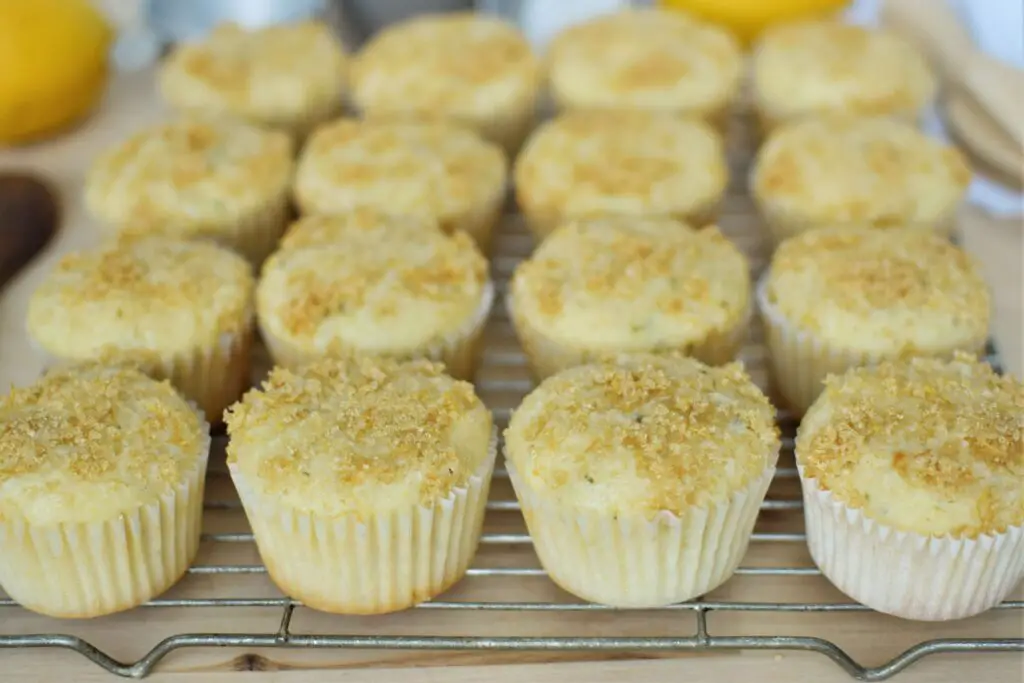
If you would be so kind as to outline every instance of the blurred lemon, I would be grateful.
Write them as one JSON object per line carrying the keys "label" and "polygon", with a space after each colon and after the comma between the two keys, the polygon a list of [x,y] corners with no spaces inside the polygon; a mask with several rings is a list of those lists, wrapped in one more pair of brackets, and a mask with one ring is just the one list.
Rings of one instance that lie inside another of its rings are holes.
{"label": "blurred lemon", "polygon": [[683,10],[697,17],[725,26],[744,42],[749,43],[756,39],[765,28],[776,23],[834,12],[848,5],[848,0],[660,0],[660,4],[664,7]]}
{"label": "blurred lemon", "polygon": [[25,142],[43,137],[84,117],[93,107],[102,93],[108,77],[108,54],[112,38],[112,31],[100,13],[86,0],[0,0],[0,139],[0,144]]}

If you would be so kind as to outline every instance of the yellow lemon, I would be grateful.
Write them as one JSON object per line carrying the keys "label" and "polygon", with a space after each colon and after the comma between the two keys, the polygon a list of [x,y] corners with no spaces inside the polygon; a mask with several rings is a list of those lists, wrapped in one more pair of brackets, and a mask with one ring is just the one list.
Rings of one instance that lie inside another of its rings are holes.
{"label": "yellow lemon", "polygon": [[837,11],[848,4],[848,0],[660,0],[662,6],[686,11],[695,16],[726,27],[742,40],[748,43],[753,41],[767,27],[774,24]]}
{"label": "yellow lemon", "polygon": [[100,13],[86,0],[0,0],[0,139],[0,144],[19,143],[41,138],[82,118],[91,110],[102,93],[108,77],[108,55],[113,33]]}

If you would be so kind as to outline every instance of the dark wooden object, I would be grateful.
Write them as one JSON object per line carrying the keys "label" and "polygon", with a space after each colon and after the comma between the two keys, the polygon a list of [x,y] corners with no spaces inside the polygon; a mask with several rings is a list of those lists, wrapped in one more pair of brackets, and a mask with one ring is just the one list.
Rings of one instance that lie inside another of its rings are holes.
{"label": "dark wooden object", "polygon": [[60,207],[55,189],[45,180],[29,174],[9,172],[0,174],[0,289],[13,278],[26,264],[42,250],[57,232],[60,221]]}

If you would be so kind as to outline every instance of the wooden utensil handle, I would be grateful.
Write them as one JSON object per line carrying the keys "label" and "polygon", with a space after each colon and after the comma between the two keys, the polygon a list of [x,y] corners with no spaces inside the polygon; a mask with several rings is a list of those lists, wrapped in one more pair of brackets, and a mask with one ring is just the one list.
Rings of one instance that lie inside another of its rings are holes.
{"label": "wooden utensil handle", "polygon": [[881,24],[900,34],[917,46],[941,73],[943,78],[959,88],[964,82],[966,66],[971,55],[975,50],[972,39],[950,7],[942,0],[884,0],[881,10]]}
{"label": "wooden utensil handle", "polygon": [[0,173],[0,289],[46,245],[55,234],[59,224],[60,209],[56,192],[46,181],[26,174],[12,173]]}

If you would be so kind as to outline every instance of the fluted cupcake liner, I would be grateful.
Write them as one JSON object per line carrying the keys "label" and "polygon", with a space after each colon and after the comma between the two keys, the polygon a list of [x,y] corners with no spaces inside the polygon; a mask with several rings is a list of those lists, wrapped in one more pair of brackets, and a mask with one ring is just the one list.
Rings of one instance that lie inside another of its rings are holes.
{"label": "fluted cupcake liner", "polygon": [[[617,356],[629,352],[609,350],[599,352],[569,345],[553,339],[536,328],[527,318],[516,311],[513,293],[509,291],[505,299],[505,305],[532,374],[538,382],[565,369]],[[736,323],[724,330],[713,330],[703,340],[679,347],[662,347],[655,349],[632,350],[650,353],[680,353],[711,365],[722,365],[736,359],[747,339],[753,309],[751,305],[738,319]]]}
{"label": "fluted cupcake liner", "polygon": [[411,506],[388,511],[338,517],[326,517],[292,508],[271,496],[258,493],[235,467],[228,466],[253,531],[258,550],[272,580],[284,593],[319,611],[343,614],[381,614],[406,609],[441,594],[463,577],[475,555],[481,533],[497,447],[497,435],[493,434],[486,459],[466,484],[431,506]]}
{"label": "fluted cupcake liner", "polygon": [[776,451],[771,466],[746,486],[726,500],[705,506],[694,506],[677,515],[663,511],[651,519],[642,514],[623,514],[576,507],[534,491],[516,471],[512,463],[506,458],[506,465],[541,564],[555,583],[565,590],[587,601],[625,608],[653,608],[690,600],[716,588],[732,576],[745,554],[762,503],[775,472]]}
{"label": "fluted cupcake liner", "polygon": [[906,619],[926,621],[941,621],[965,618],[984,612],[1005,600],[1024,576],[1024,526],[1012,526],[1002,533],[969,538],[937,537],[902,531],[878,522],[837,500],[831,492],[823,489],[798,466],[802,483],[807,540],[811,556],[824,575],[842,592],[872,609]]}
{"label": "fluted cupcake liner", "polygon": [[22,519],[7,518],[0,521],[0,583],[12,598],[27,609],[49,616],[65,618],[91,618],[126,610],[142,604],[167,590],[184,575],[198,551],[201,533],[204,487],[210,441],[208,436],[204,441],[197,465],[183,480],[153,503],[123,513],[113,518],[88,522],[36,525]]}
{"label": "fluted cupcake liner", "polygon": [[[803,415],[822,392],[825,378],[831,374],[841,374],[850,368],[874,365],[892,356],[837,347],[815,337],[811,332],[800,329],[788,320],[767,296],[767,271],[757,284],[756,297],[765,335],[765,342],[769,353],[774,389],[793,415]],[[982,337],[963,347],[951,347],[947,350],[928,353],[933,356],[952,356],[958,350],[979,354],[984,350],[986,339]]]}
{"label": "fluted cupcake liner", "polygon": [[[424,347],[401,353],[389,353],[385,355],[403,358],[421,358],[443,362],[449,374],[458,379],[471,380],[474,376],[480,355],[482,336],[495,296],[493,283],[489,282],[485,285],[478,307],[459,329],[446,337],[432,342]],[[276,365],[295,368],[327,355],[331,351],[315,351],[304,348],[276,334],[265,325],[260,324],[261,335]]]}

